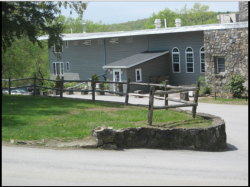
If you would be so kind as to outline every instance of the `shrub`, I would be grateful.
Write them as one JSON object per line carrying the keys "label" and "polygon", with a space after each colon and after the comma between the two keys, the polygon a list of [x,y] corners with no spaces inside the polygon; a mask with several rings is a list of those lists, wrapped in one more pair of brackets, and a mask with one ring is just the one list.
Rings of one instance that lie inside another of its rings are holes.
{"label": "shrub", "polygon": [[108,90],[109,88],[109,84],[108,83],[104,83],[104,85],[103,83],[104,89]]}
{"label": "shrub", "polygon": [[241,75],[237,73],[235,73],[229,78],[229,82],[227,84],[227,88],[230,89],[230,90],[233,94],[233,98],[241,98],[242,94],[244,93],[245,89],[243,85],[243,84],[245,81],[245,80],[244,76]]}
{"label": "shrub", "polygon": [[[44,80],[43,82],[43,86],[48,87],[55,87],[55,83],[51,81]],[[47,92],[51,89],[44,88],[40,88],[40,91],[44,91]]]}
{"label": "shrub", "polygon": [[[60,88],[61,84],[61,82],[55,82],[55,88]],[[61,80],[59,76],[59,74],[58,74],[55,80]]]}
{"label": "shrub", "polygon": [[211,90],[210,86],[206,84],[205,77],[206,76],[200,76],[198,80],[199,82],[200,80],[200,94],[211,94]]}
{"label": "shrub", "polygon": [[[94,76],[94,80],[99,80],[98,76],[96,74],[92,75]],[[92,86],[92,81],[91,83],[91,88]]]}

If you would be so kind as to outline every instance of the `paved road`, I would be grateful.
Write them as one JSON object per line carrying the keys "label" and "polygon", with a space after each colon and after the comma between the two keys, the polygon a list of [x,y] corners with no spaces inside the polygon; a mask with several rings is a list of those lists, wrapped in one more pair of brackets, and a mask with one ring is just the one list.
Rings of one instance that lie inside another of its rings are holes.
{"label": "paved road", "polygon": [[[210,113],[222,117],[226,123],[226,131],[227,135],[228,151],[220,152],[212,152],[185,150],[162,150],[140,149],[127,149],[115,151],[82,149],[80,150],[63,150],[43,149],[16,147],[10,147],[2,146],[2,185],[102,185],[198,185],[226,185],[230,186],[241,185],[248,185],[248,106],[238,106],[207,104],[199,103],[198,112]],[[189,108],[182,108],[186,110]]]}

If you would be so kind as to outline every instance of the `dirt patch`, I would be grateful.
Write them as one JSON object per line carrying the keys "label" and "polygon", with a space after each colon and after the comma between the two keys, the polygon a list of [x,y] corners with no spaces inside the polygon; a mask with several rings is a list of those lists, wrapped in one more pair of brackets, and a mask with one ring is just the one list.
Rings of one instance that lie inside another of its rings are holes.
{"label": "dirt patch", "polygon": [[14,140],[14,143],[2,141],[2,146],[6,146],[23,147],[37,148],[52,149],[74,149],[87,148],[94,149],[92,148],[97,148],[97,142],[95,138],[91,136],[78,140],[71,140],[64,142],[60,139],[59,138],[51,140],[37,141],[38,140],[26,141],[22,141],[22,143],[18,143],[18,140]]}

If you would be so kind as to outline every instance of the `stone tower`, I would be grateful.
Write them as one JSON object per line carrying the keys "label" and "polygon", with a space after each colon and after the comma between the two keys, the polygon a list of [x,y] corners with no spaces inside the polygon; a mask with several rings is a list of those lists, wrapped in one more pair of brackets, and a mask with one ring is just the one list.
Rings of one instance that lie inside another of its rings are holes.
{"label": "stone tower", "polygon": [[248,1],[239,1],[239,22],[243,22],[248,21]]}

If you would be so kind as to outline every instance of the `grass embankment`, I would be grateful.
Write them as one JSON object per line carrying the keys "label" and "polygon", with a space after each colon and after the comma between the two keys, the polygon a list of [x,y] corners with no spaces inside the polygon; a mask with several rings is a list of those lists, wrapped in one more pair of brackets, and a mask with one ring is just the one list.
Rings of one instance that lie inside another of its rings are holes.
{"label": "grass embankment", "polygon": [[231,99],[233,98],[229,99],[231,98],[227,99],[227,98],[216,97],[216,101],[214,97],[206,97],[202,98],[199,98],[198,103],[205,103],[220,104],[238,105],[248,105],[248,98],[246,102],[246,99]]}
{"label": "grass embankment", "polygon": [[[16,95],[12,96],[6,95],[2,97],[2,141],[9,141],[10,139],[21,140],[30,140],[53,139],[59,138],[63,141],[69,140],[80,139],[91,136],[90,131],[98,126],[107,127],[112,127],[116,129],[132,127],[143,127],[147,126],[147,108],[142,107],[124,106],[119,104],[69,99],[63,98],[65,99],[46,97],[37,97]],[[153,126],[159,126],[165,128],[180,128],[199,127],[210,126],[212,122],[197,116],[194,120],[190,114],[177,112],[169,110],[155,110],[153,116]]]}

